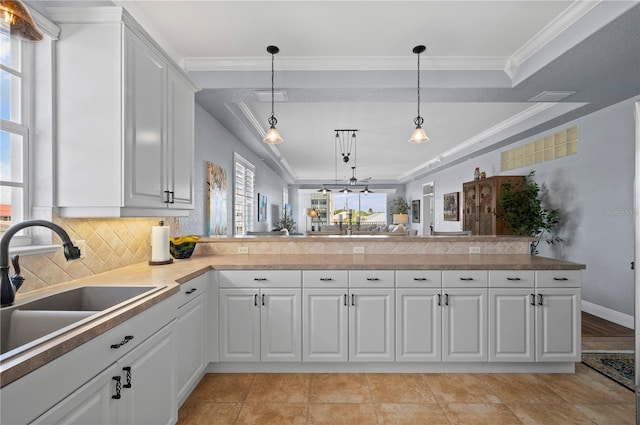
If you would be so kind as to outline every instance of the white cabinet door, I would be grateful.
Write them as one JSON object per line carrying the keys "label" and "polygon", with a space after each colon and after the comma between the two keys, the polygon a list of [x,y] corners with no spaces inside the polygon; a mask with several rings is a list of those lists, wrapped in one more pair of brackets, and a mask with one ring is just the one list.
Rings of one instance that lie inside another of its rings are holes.
{"label": "white cabinet door", "polygon": [[74,424],[111,425],[117,423],[117,400],[112,398],[116,393],[116,378],[121,379],[118,368],[114,364],[49,410],[31,424]]}
{"label": "white cabinet door", "polygon": [[580,361],[581,353],[581,319],[580,288],[538,288],[536,295],[536,361],[545,362]]}
{"label": "white cabinet door", "polygon": [[260,307],[258,302],[259,294],[259,289],[219,289],[219,323],[220,351],[219,358],[220,362],[229,361],[239,361],[256,362],[260,361]]}
{"label": "white cabinet door", "polygon": [[168,169],[166,187],[170,194],[169,208],[193,208],[194,182],[194,133],[194,98],[193,89],[169,66],[168,79],[168,105],[167,132],[168,140],[166,154]]}
{"label": "white cabinet door", "polygon": [[487,360],[487,289],[481,288],[444,288],[443,293],[443,361],[483,362]]}
{"label": "white cabinet door", "polygon": [[176,379],[175,369],[171,365],[175,364],[176,357],[174,336],[175,320],[167,325],[118,361],[117,366],[122,378],[122,392],[121,397],[118,401],[118,424],[153,425],[174,424],[177,420]]}
{"label": "white cabinet door", "polygon": [[441,289],[396,289],[396,329],[395,333],[396,341],[396,361],[442,361],[442,349],[441,340],[442,336],[441,325]]}
{"label": "white cabinet door", "polygon": [[262,289],[260,299],[261,309],[261,361],[301,361],[302,342],[301,337],[301,289],[288,289]]}
{"label": "white cabinet door", "polygon": [[354,362],[363,361],[394,361],[395,350],[394,325],[394,295],[395,289],[366,289],[350,289],[349,334],[349,360]]}
{"label": "white cabinet door", "polygon": [[509,362],[531,362],[535,361],[534,340],[534,328],[535,296],[533,288],[497,288],[489,290],[489,362],[496,362],[504,361]]}
{"label": "white cabinet door", "polygon": [[304,289],[303,294],[303,361],[338,362],[348,362],[348,294],[346,289],[334,289]]}
{"label": "white cabinet door", "polygon": [[136,207],[164,207],[165,173],[167,166],[164,153],[166,149],[165,110],[165,95],[167,64],[160,54],[146,44],[130,30],[125,29],[125,91],[125,173],[126,179],[125,206]]}
{"label": "white cabinet door", "polygon": [[199,380],[206,365],[206,336],[205,332],[206,326],[206,311],[205,306],[206,294],[203,293],[178,309],[176,331],[176,344],[178,352],[176,360],[177,386],[178,403],[181,404],[187,397],[189,393],[195,386]]}

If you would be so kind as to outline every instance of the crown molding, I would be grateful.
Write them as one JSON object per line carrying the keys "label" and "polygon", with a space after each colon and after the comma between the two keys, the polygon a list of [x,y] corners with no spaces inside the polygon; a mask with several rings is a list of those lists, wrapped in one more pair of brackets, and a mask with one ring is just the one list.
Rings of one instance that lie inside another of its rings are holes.
{"label": "crown molding", "polygon": [[25,4],[28,10],[35,22],[37,26],[42,32],[53,40],[57,40],[59,36],[60,28],[54,23],[36,10],[28,5]]}
{"label": "crown molding", "polygon": [[[415,58],[409,57],[277,57],[276,61],[280,70],[297,71],[316,71],[403,70],[414,71],[416,66]],[[266,57],[214,57],[202,58],[192,57],[184,58],[182,62],[185,70],[194,72],[199,71],[261,71],[270,70],[271,64],[271,58]],[[505,57],[442,57],[426,56],[421,63],[421,70],[493,70],[504,71],[509,58]]]}
{"label": "crown molding", "polygon": [[566,30],[601,2],[601,0],[585,1],[575,1],[566,9],[549,23],[512,55],[505,69],[508,75],[512,77],[519,66],[537,52],[544,48],[551,41]]}

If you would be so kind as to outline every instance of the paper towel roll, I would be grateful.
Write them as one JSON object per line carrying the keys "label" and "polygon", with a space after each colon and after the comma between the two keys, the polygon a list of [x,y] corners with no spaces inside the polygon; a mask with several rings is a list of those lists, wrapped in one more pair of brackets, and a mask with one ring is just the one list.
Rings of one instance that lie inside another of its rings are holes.
{"label": "paper towel roll", "polygon": [[169,226],[152,226],[152,239],[151,262],[162,262],[170,260],[169,244],[170,228]]}

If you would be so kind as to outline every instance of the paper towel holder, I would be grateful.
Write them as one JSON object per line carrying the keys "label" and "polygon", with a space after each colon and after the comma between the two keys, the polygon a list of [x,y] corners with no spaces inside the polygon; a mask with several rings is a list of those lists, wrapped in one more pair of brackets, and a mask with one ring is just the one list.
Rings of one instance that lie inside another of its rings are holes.
{"label": "paper towel holder", "polygon": [[[149,260],[148,264],[151,265],[165,265],[173,263],[173,258],[169,257],[167,260],[161,261],[155,261]],[[164,226],[164,221],[162,220],[160,220],[159,224],[160,226]]]}

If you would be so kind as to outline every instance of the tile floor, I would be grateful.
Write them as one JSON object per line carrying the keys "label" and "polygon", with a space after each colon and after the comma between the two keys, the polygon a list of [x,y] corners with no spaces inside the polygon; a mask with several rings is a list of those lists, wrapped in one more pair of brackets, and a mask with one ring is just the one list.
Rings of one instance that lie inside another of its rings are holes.
{"label": "tile floor", "polygon": [[528,424],[558,425],[575,424],[622,425],[635,423],[635,401],[633,392],[578,362],[575,374],[373,374],[207,374],[180,409],[178,425],[207,424],[278,424],[367,424],[471,424],[475,425]]}

